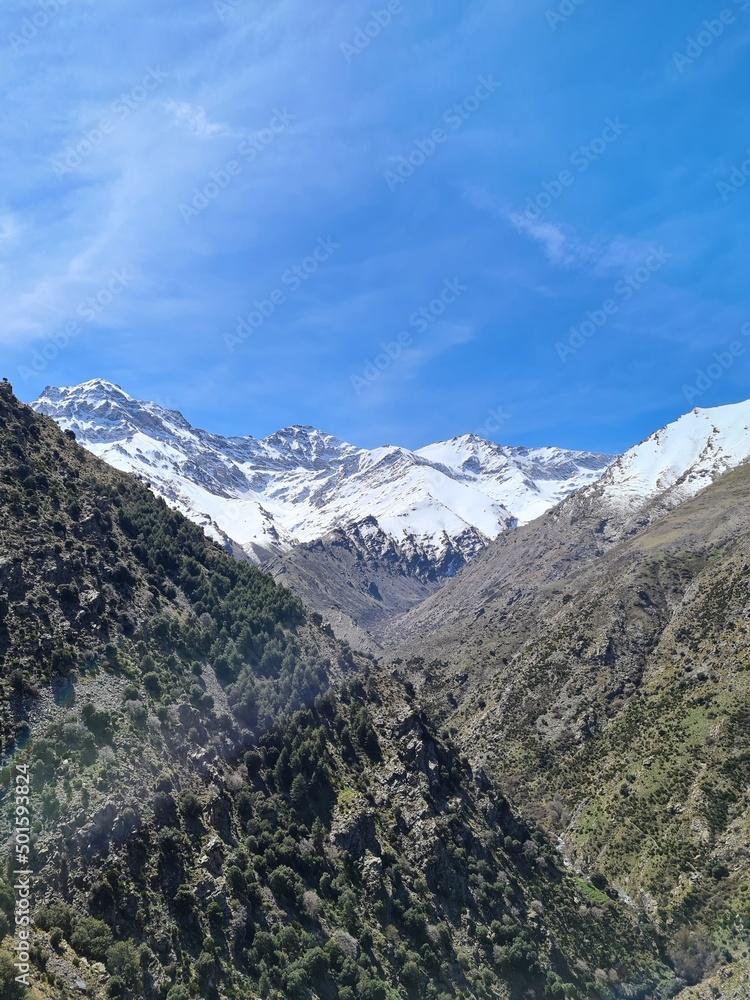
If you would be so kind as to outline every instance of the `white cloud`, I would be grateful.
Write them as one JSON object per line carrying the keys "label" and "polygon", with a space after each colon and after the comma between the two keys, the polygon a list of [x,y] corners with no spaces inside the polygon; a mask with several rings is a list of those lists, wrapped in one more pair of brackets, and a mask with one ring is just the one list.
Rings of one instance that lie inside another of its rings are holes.
{"label": "white cloud", "polygon": [[204,108],[186,101],[169,100],[163,103],[163,107],[171,117],[170,127],[178,127],[200,139],[209,140],[236,135],[227,123],[210,122]]}
{"label": "white cloud", "polygon": [[611,235],[607,234],[584,238],[571,226],[561,222],[532,217],[528,214],[516,211],[485,188],[473,186],[464,192],[465,199],[476,208],[511,224],[519,234],[540,245],[550,263],[557,267],[586,268],[596,276],[618,273],[639,266],[654,246],[654,240],[639,236]]}
{"label": "white cloud", "polygon": [[519,232],[542,245],[545,253],[550,262],[556,265],[567,266],[576,266],[583,262],[588,255],[588,248],[576,237],[567,232],[559,225],[552,223],[532,220],[523,215],[516,213],[511,213],[508,217],[510,221]]}
{"label": "white cloud", "polygon": [[540,244],[550,262],[559,266],[577,266],[587,257],[590,248],[566,227],[559,224],[532,218],[525,214],[515,211],[488,190],[477,186],[472,186],[465,191],[465,199],[476,208],[489,214],[496,218],[510,222],[519,233]]}

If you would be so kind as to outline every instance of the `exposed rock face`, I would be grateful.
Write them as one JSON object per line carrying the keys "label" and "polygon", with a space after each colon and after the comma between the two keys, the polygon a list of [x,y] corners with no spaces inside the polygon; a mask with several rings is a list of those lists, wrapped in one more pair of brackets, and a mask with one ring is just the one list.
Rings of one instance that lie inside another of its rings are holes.
{"label": "exposed rock face", "polygon": [[380,853],[380,847],[376,836],[375,815],[371,810],[363,809],[334,816],[330,837],[331,844],[339,850],[348,852],[353,858],[362,859],[368,850],[374,853]]}
{"label": "exposed rock face", "polygon": [[368,890],[373,897],[377,897],[383,888],[383,864],[381,858],[367,852],[362,865],[363,875],[363,879],[368,888]]}

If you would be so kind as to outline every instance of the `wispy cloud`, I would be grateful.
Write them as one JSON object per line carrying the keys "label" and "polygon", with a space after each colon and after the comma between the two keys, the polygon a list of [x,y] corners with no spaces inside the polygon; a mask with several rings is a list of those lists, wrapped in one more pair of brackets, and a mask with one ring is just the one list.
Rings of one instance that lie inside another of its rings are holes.
{"label": "wispy cloud", "polygon": [[540,246],[546,258],[556,268],[585,269],[595,276],[610,275],[641,264],[645,255],[654,247],[654,240],[639,236],[627,236],[620,233],[598,233],[594,235],[582,235],[573,225],[557,220],[531,218],[528,214],[515,211],[490,191],[473,185],[465,191],[465,199],[476,208],[512,226],[519,235]]}
{"label": "wispy cloud", "polygon": [[201,106],[185,101],[168,100],[162,104],[170,119],[170,127],[177,127],[202,140],[209,140],[243,134],[232,130],[228,124],[220,122],[213,122],[208,119],[205,109]]}
{"label": "wispy cloud", "polygon": [[566,266],[578,266],[590,259],[591,248],[557,224],[549,222],[531,220],[520,214],[510,213],[508,219],[519,232],[541,245],[549,261],[555,265]]}
{"label": "wispy cloud", "polygon": [[570,227],[557,222],[530,218],[527,214],[515,211],[511,206],[486,189],[473,185],[465,191],[465,199],[476,208],[489,214],[493,217],[511,224],[518,233],[540,245],[549,261],[555,266],[574,267],[579,266],[590,261],[595,251],[593,245],[580,238]]}

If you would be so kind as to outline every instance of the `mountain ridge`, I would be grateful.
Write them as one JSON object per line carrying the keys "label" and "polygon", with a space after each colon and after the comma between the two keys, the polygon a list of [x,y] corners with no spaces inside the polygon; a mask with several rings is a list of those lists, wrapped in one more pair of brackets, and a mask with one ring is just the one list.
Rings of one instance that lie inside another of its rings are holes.
{"label": "mountain ridge", "polygon": [[[517,520],[522,523],[536,516],[538,504],[549,505],[606,467],[613,456],[551,448],[505,448],[470,434],[413,451],[390,444],[367,451],[308,425],[290,425],[260,440],[249,436],[223,437],[194,427],[177,411],[134,399],[120,387],[99,378],[75,387],[48,387],[31,406],[74,431],[81,442],[95,452],[106,452],[105,445],[120,445],[110,457],[113,465],[139,449],[144,442],[132,440],[139,435],[151,436],[161,443],[175,445],[176,440],[209,446],[224,462],[223,477],[212,484],[216,490],[240,487],[240,478],[226,478],[230,464],[240,467],[248,493],[272,486],[267,498],[278,501],[285,484],[269,483],[262,478],[277,470],[321,472],[329,468],[335,475],[369,474],[376,468],[385,476],[394,470],[402,473],[410,467],[438,474],[450,482],[433,481],[412,483],[412,489],[450,489],[450,483],[457,483],[454,513],[469,526],[490,536]],[[309,522],[309,512],[298,510],[298,518],[286,519],[285,528],[303,542],[322,536],[328,527],[339,526],[340,518]],[[504,471],[521,505],[509,512],[498,487],[489,495],[483,495],[484,505],[472,510],[478,483],[486,483]],[[284,498],[299,506],[307,497],[296,483],[297,493]],[[381,507],[373,516],[404,517],[407,511],[388,512]],[[566,475],[555,478],[555,470],[561,465]],[[320,481],[302,484],[320,490]],[[474,465],[461,453],[471,451]],[[531,475],[532,471],[545,487],[541,489]],[[280,511],[273,512],[277,520],[284,521]],[[332,490],[326,490],[324,498],[330,501]],[[205,448],[199,456],[205,460],[208,454]],[[481,464],[492,464],[488,473]],[[444,497],[432,497],[440,505]]]}
{"label": "mountain ridge", "polygon": [[697,408],[644,439],[615,460],[597,481],[580,489],[539,518],[511,533],[494,539],[461,574],[461,579],[448,581],[443,588],[390,623],[384,635],[387,645],[400,646],[412,636],[415,643],[424,642],[429,631],[435,644],[442,642],[434,636],[457,630],[466,619],[466,593],[473,594],[471,606],[476,610],[489,600],[496,601],[501,593],[545,586],[596,559],[627,538],[642,531],[750,459],[750,401],[709,409]]}
{"label": "mountain ridge", "polygon": [[[365,642],[358,619],[363,616],[377,625],[385,609],[373,594],[393,582],[391,611],[400,612],[421,600],[471,561],[493,538],[537,516],[583,484],[594,481],[611,461],[611,456],[552,448],[507,448],[469,434],[414,451],[391,445],[367,451],[309,426],[288,426],[263,439],[219,436],[193,427],[179,412],[134,399],[119,387],[99,379],[73,387],[47,388],[32,406],[75,434],[84,446],[116,467],[139,475],[160,495],[235,554],[271,568],[293,590],[299,581],[298,565],[314,556],[315,573],[306,572],[305,597],[315,610],[344,622],[344,633]],[[344,593],[338,609],[326,598],[326,588],[336,568],[318,541],[341,535],[352,550],[357,593],[372,593],[373,599],[349,601]],[[388,565],[388,579],[381,577],[379,566]]]}

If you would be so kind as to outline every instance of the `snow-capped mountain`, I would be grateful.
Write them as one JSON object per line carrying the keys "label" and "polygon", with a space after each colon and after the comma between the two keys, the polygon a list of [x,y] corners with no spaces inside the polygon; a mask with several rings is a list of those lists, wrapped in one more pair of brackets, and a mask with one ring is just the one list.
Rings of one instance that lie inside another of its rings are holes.
{"label": "snow-capped mountain", "polygon": [[552,447],[531,449],[502,447],[470,434],[420,449],[416,454],[449,473],[457,481],[471,485],[512,510],[518,523],[523,524],[535,519],[576,490],[599,479],[613,457],[594,453],[571,452]]}
{"label": "snow-capped mountain", "polygon": [[750,458],[750,401],[707,409],[697,408],[653,434],[618,458],[589,492],[598,497],[609,509],[627,514],[636,510],[648,501],[659,498],[659,505],[666,510],[695,495],[725,473]]}
{"label": "snow-capped mountain", "polygon": [[[598,480],[564,499],[539,518],[513,532],[498,536],[455,578],[382,625],[378,635],[379,645],[396,649],[406,658],[412,655],[460,660],[469,644],[487,654],[486,635],[497,637],[500,626],[511,647],[519,634],[526,634],[534,617],[541,626],[559,610],[558,598],[564,593],[573,595],[586,574],[613,571],[606,554],[622,546],[624,566],[628,558],[628,545],[730,471],[750,460],[750,401],[709,409],[695,409],[660,430],[616,459]],[[612,583],[601,577],[600,583],[605,591]],[[680,538],[681,527],[677,520],[674,538]],[[696,539],[696,549],[710,540]]]}
{"label": "snow-capped mountain", "polygon": [[451,576],[499,533],[536,517],[574,491],[597,480],[611,461],[610,456],[551,448],[506,448],[469,434],[413,452],[393,445],[366,451],[310,427],[292,426],[261,440],[250,437],[223,437],[192,427],[181,414],[150,402],[137,401],[112,383],[97,379],[74,387],[46,389],[32,406],[74,432],[83,445],[113,466],[140,475],[159,494],[218,539],[242,550],[258,563],[342,529],[356,536],[358,545],[370,545],[373,557],[382,559],[391,545],[401,558],[438,567],[438,575]]}

